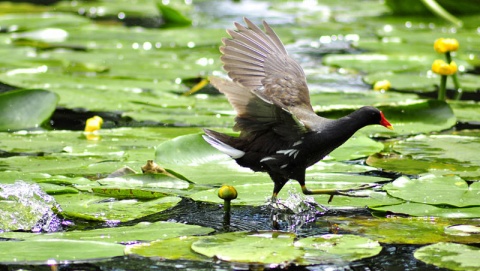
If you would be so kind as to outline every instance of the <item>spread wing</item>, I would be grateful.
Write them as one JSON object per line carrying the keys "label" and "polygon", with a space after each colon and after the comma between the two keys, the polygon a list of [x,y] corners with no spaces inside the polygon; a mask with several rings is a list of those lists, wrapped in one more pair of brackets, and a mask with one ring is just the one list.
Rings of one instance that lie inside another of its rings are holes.
{"label": "spread wing", "polygon": [[253,91],[235,82],[216,77],[210,77],[210,83],[216,87],[219,91],[225,95],[237,113],[236,122],[233,130],[241,131],[241,136],[249,136],[268,131],[273,131],[276,135],[285,140],[294,139],[307,131],[306,127],[293,115],[290,112],[259,96]]}
{"label": "spread wing", "polygon": [[227,32],[232,38],[222,40],[224,44],[220,49],[223,54],[221,59],[224,64],[224,68],[232,80],[249,89],[256,93],[261,98],[289,111],[309,129],[313,128],[307,120],[308,119],[316,116],[311,105],[309,96],[309,92],[304,72],[300,65],[293,59],[288,54],[283,44],[270,26],[265,22],[263,22],[265,32],[255,25],[249,20],[245,18],[246,27],[235,22],[236,30],[227,30]]}

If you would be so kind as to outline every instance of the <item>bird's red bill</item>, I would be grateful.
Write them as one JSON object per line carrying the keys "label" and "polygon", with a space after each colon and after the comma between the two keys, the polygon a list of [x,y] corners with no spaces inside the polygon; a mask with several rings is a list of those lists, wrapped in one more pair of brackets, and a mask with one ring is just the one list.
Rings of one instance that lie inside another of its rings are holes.
{"label": "bird's red bill", "polygon": [[392,130],[394,129],[393,127],[390,123],[385,117],[383,113],[384,112],[380,112],[381,117],[380,124],[381,125],[387,128],[388,129]]}

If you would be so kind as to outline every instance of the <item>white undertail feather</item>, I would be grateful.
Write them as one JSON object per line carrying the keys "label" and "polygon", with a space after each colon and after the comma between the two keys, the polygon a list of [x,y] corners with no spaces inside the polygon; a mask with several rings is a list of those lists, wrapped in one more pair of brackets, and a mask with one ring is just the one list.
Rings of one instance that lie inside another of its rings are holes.
{"label": "white undertail feather", "polygon": [[210,144],[211,146],[215,148],[221,152],[226,154],[230,156],[231,158],[236,159],[243,157],[246,153],[242,151],[234,148],[222,142],[215,138],[211,137],[207,135],[203,135],[204,140]]}

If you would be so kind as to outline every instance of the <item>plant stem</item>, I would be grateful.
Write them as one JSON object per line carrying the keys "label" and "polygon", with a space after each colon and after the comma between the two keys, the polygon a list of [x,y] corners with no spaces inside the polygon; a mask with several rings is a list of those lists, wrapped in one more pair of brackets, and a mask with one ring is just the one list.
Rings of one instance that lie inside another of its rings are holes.
{"label": "plant stem", "polygon": [[446,88],[447,76],[445,75],[441,75],[440,90],[439,88],[438,95],[438,100],[445,100],[446,94]]}
{"label": "plant stem", "polygon": [[[461,86],[458,79],[457,74],[458,73],[456,73],[452,75],[452,77],[453,81],[456,92],[455,96],[454,97],[455,100],[460,100],[462,95],[462,91]],[[450,52],[445,52],[447,63],[451,63],[452,59]]]}
{"label": "plant stem", "polygon": [[230,224],[230,220],[231,214],[230,215],[231,205],[231,200],[224,200],[224,227],[228,228]]}
{"label": "plant stem", "polygon": [[454,16],[446,10],[434,0],[421,0],[421,1],[431,12],[440,17],[454,24],[458,27],[462,27],[463,26],[463,22]]}

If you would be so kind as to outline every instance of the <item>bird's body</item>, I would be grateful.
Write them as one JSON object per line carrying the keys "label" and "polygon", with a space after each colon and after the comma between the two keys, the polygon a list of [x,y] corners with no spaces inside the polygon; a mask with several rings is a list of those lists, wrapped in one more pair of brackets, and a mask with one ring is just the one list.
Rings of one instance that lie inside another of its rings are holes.
{"label": "bird's body", "polygon": [[241,166],[268,173],[275,184],[273,194],[274,199],[288,180],[293,179],[299,182],[305,194],[343,194],[338,191],[323,190],[311,191],[305,187],[305,170],[323,158],[346,141],[358,130],[366,125],[379,124],[391,129],[390,124],[378,109],[371,107],[364,107],[340,119],[333,120],[317,116],[310,103],[309,93],[303,69],[287,53],[279,38],[264,21],[265,33],[245,18],[248,28],[236,23],[237,31],[227,30],[233,39],[223,39],[224,46],[220,48],[223,54],[221,59],[228,74],[233,81],[213,77],[209,80],[221,92],[225,94],[231,104],[237,112],[235,130],[240,131],[240,135],[236,137],[205,129],[205,140],[214,147],[232,157]]}

